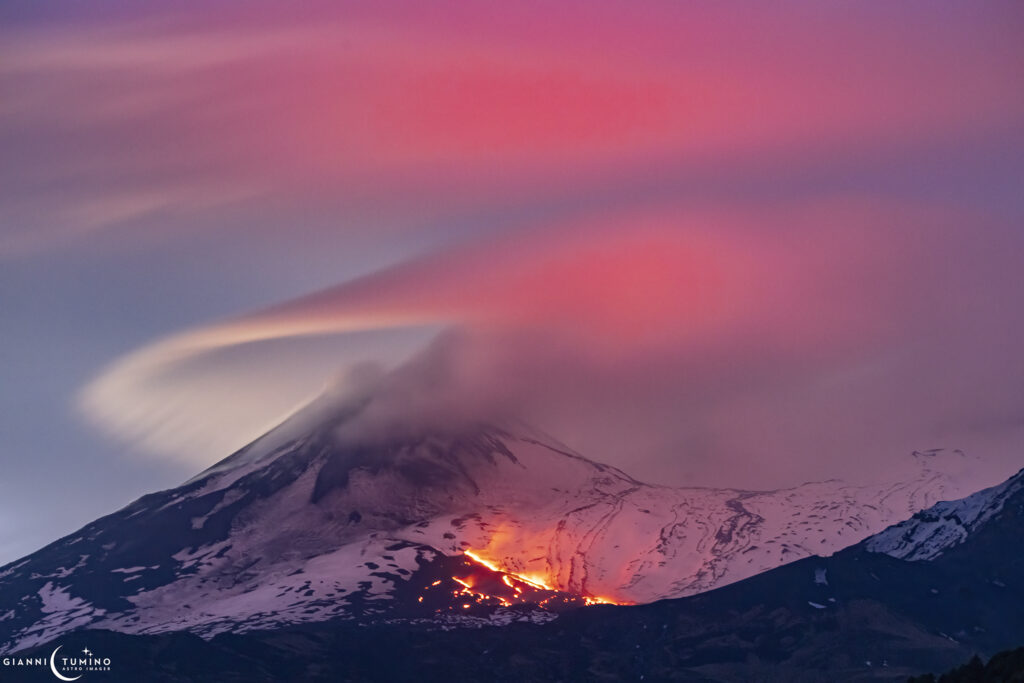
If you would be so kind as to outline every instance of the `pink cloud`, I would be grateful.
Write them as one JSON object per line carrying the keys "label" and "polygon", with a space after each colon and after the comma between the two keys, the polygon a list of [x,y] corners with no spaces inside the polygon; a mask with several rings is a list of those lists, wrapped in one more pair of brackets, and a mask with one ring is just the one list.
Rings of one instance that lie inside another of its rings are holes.
{"label": "pink cloud", "polygon": [[[58,203],[72,205],[31,230],[39,235],[55,224],[71,235],[81,208],[112,203],[103,195],[196,195],[200,188],[180,189],[184,178],[231,188],[225,202],[187,205],[193,215],[233,205],[237,187],[247,196],[239,210],[324,203],[356,212],[345,229],[359,232],[368,215],[390,215],[407,225],[427,210],[433,217],[558,188],[569,190],[669,159],[696,165],[800,165],[822,157],[855,158],[865,150],[931,144],[1012,128],[1024,115],[1024,97],[1017,85],[1022,55],[1017,41],[1020,13],[996,8],[913,13],[875,5],[855,8],[794,6],[783,12],[752,9],[740,14],[712,6],[677,7],[654,4],[638,12],[631,5],[499,8],[486,12],[453,2],[441,14],[404,6],[318,8],[306,19],[282,19],[268,6],[225,9],[201,25],[188,9],[165,16],[134,9],[105,25],[12,31],[0,74],[24,96],[0,110],[6,127],[24,140],[45,136],[59,140],[33,162],[63,177],[41,177],[28,188],[37,192],[56,184],[69,187]],[[84,187],[66,170],[82,163],[88,157],[92,181]]]}
{"label": "pink cloud", "polygon": [[[793,5],[737,11],[716,4],[527,2],[502,5],[396,3],[313,7],[299,19],[261,3],[209,11],[195,3],[166,14],[134,6],[100,21],[46,28],[9,28],[0,77],[24,96],[0,103],[0,119],[19,168],[0,189],[0,257],[116,231],[109,248],[188,237],[198,226],[231,224],[242,239],[294,242],[295,270],[328,248],[375,240],[431,252],[369,276],[283,305],[162,340],[117,363],[85,392],[88,410],[123,433],[168,420],[156,434],[173,442],[191,418],[209,419],[234,381],[221,356],[274,340],[416,326],[459,328],[455,394],[553,422],[597,458],[632,460],[629,469],[710,478],[733,468],[770,480],[814,471],[834,443],[847,444],[835,461],[854,462],[857,449],[882,453],[922,446],[920,438],[971,439],[974,406],[989,404],[983,384],[1015,361],[999,340],[1021,336],[1004,292],[1014,291],[1007,220],[985,192],[1008,174],[992,149],[1019,149],[1024,111],[1020,12],[1008,5]],[[298,353],[281,355],[280,375],[314,361]],[[988,393],[1005,399],[1016,373],[988,383]],[[323,371],[360,360],[325,354],[315,360]],[[260,413],[258,382],[249,382],[245,410]],[[963,148],[975,186],[956,182]],[[197,376],[210,404],[185,401]],[[276,402],[259,425],[284,409]],[[308,393],[295,384],[291,404]],[[254,424],[240,420],[239,439]],[[972,229],[987,235],[974,246]]]}

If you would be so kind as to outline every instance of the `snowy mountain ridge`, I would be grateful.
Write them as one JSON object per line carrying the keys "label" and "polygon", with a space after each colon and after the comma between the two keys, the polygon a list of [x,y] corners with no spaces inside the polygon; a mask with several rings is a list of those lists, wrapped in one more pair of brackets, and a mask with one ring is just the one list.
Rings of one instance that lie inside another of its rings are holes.
{"label": "snowy mountain ridge", "polygon": [[943,501],[917,513],[911,518],[886,529],[867,540],[865,547],[870,552],[881,553],[909,561],[926,561],[935,559],[952,547],[964,542],[970,534],[1000,513],[1009,498],[1024,488],[1024,469],[1001,484],[977,492],[959,500]]}
{"label": "snowy mountain ridge", "polygon": [[188,630],[204,636],[334,619],[365,620],[409,619],[471,626],[553,618],[552,608],[577,601],[645,602],[703,592],[812,554],[828,555],[941,500],[963,494],[962,484],[943,472],[941,453],[922,458],[915,478],[876,486],[853,486],[834,480],[768,492],[656,486],[636,481],[620,470],[590,460],[541,435],[522,428],[477,424],[455,430],[398,428],[363,439],[338,434],[370,404],[364,401],[329,410],[318,404],[178,488],[149,495],[0,570],[0,653],[23,649],[85,626],[135,634]]}

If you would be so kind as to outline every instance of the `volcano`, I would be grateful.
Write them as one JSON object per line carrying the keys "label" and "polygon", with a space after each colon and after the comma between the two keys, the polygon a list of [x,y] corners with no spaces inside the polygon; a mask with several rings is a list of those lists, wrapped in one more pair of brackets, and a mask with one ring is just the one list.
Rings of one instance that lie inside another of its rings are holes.
{"label": "volcano", "polygon": [[565,609],[597,603],[640,603],[703,592],[812,554],[823,556],[854,543],[937,502],[966,493],[943,467],[965,457],[957,452],[916,453],[917,477],[879,486],[853,486],[834,480],[773,491],[665,487],[643,483],[614,467],[589,460],[547,436],[520,424],[469,421],[451,429],[397,418],[380,429],[364,428],[378,398],[372,394],[340,399],[329,392],[272,431],[177,488],[151,494],[0,570],[0,652],[17,652],[83,627],[138,634],[189,631],[205,637],[337,619],[358,622],[427,622],[447,627],[549,621]]}

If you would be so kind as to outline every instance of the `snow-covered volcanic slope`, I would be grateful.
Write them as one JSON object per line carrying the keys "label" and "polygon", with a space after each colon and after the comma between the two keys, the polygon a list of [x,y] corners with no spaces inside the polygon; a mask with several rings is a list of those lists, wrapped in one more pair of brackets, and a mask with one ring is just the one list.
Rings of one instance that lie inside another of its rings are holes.
{"label": "snow-covered volcanic slope", "polygon": [[964,542],[967,538],[999,515],[1010,500],[1019,492],[1024,491],[1024,469],[1001,484],[978,492],[959,500],[944,501],[916,514],[911,518],[886,529],[865,541],[865,547],[869,552],[882,553],[909,561],[925,561],[935,559],[951,548]]}
{"label": "snow-covered volcanic slope", "polygon": [[[584,597],[637,603],[705,591],[810,554],[826,554],[854,543],[940,500],[964,494],[941,470],[942,454],[920,454],[917,478],[876,487],[855,487],[832,481],[767,492],[653,486],[635,480],[618,469],[594,462],[526,429],[477,424],[454,431],[392,426],[362,435],[349,428],[374,403],[371,397],[339,405],[331,399],[314,403],[272,432],[176,489],[150,494],[21,560],[0,569],[0,652],[22,649],[83,626],[138,633],[187,629],[206,635],[336,618],[379,619],[431,619],[465,624],[552,617],[543,610]],[[543,603],[543,608],[523,608],[522,602]]]}

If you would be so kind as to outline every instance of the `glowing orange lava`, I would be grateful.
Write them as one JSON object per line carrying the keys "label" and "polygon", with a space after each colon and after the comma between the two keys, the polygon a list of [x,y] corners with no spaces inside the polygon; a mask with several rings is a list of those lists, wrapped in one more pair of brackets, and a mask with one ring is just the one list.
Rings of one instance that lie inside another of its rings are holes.
{"label": "glowing orange lava", "polygon": [[[525,575],[510,571],[472,551],[467,549],[462,553],[476,563],[494,572],[500,573],[502,582],[514,591],[516,598],[521,598],[523,588],[515,584],[521,583],[536,590],[556,593],[563,593],[559,589],[552,586],[542,578],[535,575]],[[598,596],[580,596],[586,606],[601,604],[629,604]],[[456,582],[464,586],[463,593],[472,593],[473,586],[463,580],[453,577]],[[485,596],[492,599],[497,599],[504,605],[510,604],[506,598],[501,597]],[[550,602],[555,596],[550,596],[541,600],[538,604],[544,605]]]}

